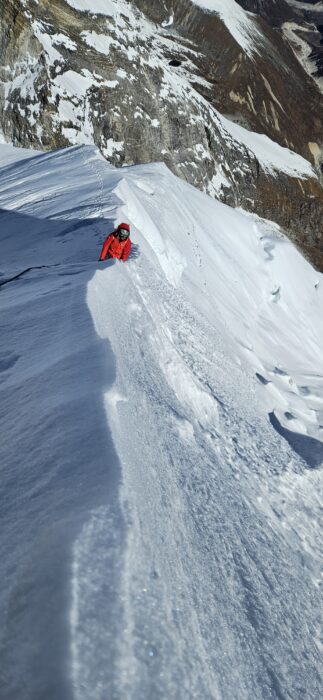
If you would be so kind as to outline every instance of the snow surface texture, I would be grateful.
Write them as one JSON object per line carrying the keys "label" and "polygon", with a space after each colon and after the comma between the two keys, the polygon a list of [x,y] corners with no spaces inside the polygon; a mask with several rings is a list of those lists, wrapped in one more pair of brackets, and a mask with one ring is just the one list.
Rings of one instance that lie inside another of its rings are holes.
{"label": "snow surface texture", "polygon": [[[228,208],[177,179],[161,164],[114,169],[90,146],[40,154],[1,146],[1,244],[0,285],[1,310],[0,409],[2,436],[0,447],[1,499],[0,555],[2,566],[0,646],[1,650],[0,697],[9,700],[33,700],[40,698],[90,700],[167,700],[318,700],[323,694],[320,629],[322,540],[320,536],[322,473],[322,279],[273,225]],[[135,248],[129,262],[96,262],[105,236],[119,220],[130,221]]]}

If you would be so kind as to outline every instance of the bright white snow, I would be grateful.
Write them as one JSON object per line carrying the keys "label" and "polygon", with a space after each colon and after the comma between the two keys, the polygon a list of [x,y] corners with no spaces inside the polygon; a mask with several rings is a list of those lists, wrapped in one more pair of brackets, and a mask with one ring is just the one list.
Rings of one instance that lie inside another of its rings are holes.
{"label": "bright white snow", "polygon": [[[52,153],[28,152],[1,145],[0,380],[0,477],[1,502],[0,553],[2,570],[0,642],[4,672],[0,679],[4,697],[26,700],[56,696],[84,700],[163,698],[181,700],[317,699],[323,695],[320,633],[322,540],[320,534],[323,448],[322,276],[314,271],[275,226],[222,205],[174,177],[162,163],[117,169],[108,165],[94,147],[75,147]],[[104,236],[122,219],[131,223],[134,248],[130,261],[97,263]]]}
{"label": "bright white snow", "polygon": [[93,31],[84,31],[80,34],[86,43],[100,53],[105,55],[109,54],[111,46],[118,46],[118,42],[110,36],[103,34],[99,34]]}
{"label": "bright white snow", "polygon": [[224,127],[238,143],[241,143],[253,153],[265,171],[272,175],[282,172],[290,176],[302,179],[307,178],[318,178],[310,162],[298,154],[287,148],[281,146],[265,135],[250,131],[220,115],[219,116],[221,122]]}
{"label": "bright white snow", "polygon": [[116,11],[116,0],[66,0],[67,4],[76,9],[85,12],[89,12],[92,14],[101,14],[109,16],[113,16]]}

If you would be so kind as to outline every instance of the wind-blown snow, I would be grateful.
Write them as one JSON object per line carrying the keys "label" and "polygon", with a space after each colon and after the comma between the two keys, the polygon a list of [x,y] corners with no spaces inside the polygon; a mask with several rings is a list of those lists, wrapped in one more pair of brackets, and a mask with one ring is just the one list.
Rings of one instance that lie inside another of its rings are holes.
{"label": "wind-blown snow", "polygon": [[254,16],[247,12],[234,0],[193,0],[193,3],[205,10],[218,14],[235,40],[250,57],[255,52],[259,52],[259,48],[256,43],[260,41],[261,35],[254,21]]}
{"label": "wind-blown snow", "polygon": [[[27,152],[2,145],[0,151],[1,260],[0,265],[1,332],[0,365],[0,459],[2,504],[0,538],[2,572],[0,641],[3,673],[0,680],[3,697],[18,700],[55,697],[88,700],[160,698],[233,700],[280,700],[286,698],[316,700],[322,696],[321,639],[321,540],[323,384],[322,335],[322,279],[273,225],[224,206],[174,177],[162,163],[114,169],[91,147],[75,147],[52,153]],[[97,261],[104,237],[120,219],[130,222],[135,246],[128,263]]]}

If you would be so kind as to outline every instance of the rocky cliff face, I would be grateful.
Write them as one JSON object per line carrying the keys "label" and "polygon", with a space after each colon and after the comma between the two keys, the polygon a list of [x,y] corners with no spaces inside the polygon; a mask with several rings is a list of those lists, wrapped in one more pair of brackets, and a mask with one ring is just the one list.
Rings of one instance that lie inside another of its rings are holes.
{"label": "rocky cliff face", "polygon": [[305,71],[312,77],[322,91],[323,84],[322,80],[323,74],[323,4],[317,0],[282,0],[278,2],[274,0],[237,0],[242,7],[263,17],[272,26],[282,30],[283,36],[288,42]]}
{"label": "rocky cliff face", "polygon": [[[321,184],[321,161],[323,98],[318,83],[305,69],[295,48],[295,17],[308,30],[304,16],[285,0],[266,2],[259,0],[213,0],[218,12],[205,12],[203,0],[166,0],[162,3],[156,0],[8,0],[0,8],[0,125],[5,138],[15,144],[40,148],[54,148],[70,144],[95,143],[109,161],[116,165],[163,160],[178,175],[231,205],[240,206],[276,221],[288,231],[319,268],[323,270],[323,245],[321,237],[323,218],[323,192]],[[253,132],[265,134],[268,140],[253,137]],[[315,171],[302,158],[312,161]],[[301,155],[293,157],[286,148]]]}

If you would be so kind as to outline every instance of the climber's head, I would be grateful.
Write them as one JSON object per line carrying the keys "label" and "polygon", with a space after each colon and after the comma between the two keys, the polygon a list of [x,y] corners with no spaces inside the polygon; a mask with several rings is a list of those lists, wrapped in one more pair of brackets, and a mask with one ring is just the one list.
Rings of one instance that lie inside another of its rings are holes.
{"label": "climber's head", "polygon": [[122,223],[118,225],[117,229],[117,233],[120,240],[126,240],[130,235],[130,228],[129,224],[125,223]]}

